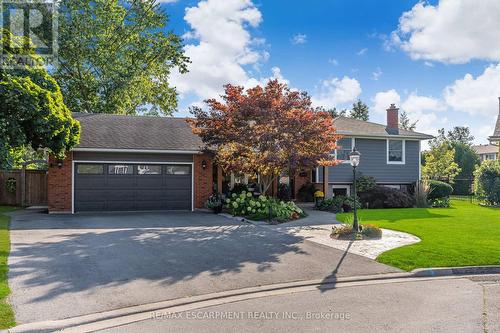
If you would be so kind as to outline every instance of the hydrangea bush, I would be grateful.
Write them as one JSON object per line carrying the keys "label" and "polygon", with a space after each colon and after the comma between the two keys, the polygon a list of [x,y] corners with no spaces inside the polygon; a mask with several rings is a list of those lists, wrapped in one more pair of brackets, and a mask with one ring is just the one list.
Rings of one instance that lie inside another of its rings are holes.
{"label": "hydrangea bush", "polygon": [[243,191],[239,194],[233,193],[230,198],[226,199],[226,203],[228,208],[234,216],[244,216],[254,220],[263,220],[269,218],[269,210],[271,207],[272,214],[272,218],[278,221],[284,222],[285,221],[299,218],[305,216],[305,212],[292,201],[286,202],[261,195],[257,198],[250,192]]}

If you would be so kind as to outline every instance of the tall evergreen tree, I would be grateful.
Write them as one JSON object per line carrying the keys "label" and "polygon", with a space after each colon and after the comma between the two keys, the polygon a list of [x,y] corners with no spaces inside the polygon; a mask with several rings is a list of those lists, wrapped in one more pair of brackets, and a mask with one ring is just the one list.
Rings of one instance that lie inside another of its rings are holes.
{"label": "tall evergreen tree", "polygon": [[353,104],[353,107],[349,115],[352,118],[367,121],[369,120],[369,107],[364,103],[360,100],[357,101],[357,102]]}
{"label": "tall evergreen tree", "polygon": [[412,122],[409,118],[407,113],[404,111],[402,111],[400,116],[399,123],[400,128],[411,131],[414,131],[418,122],[419,121],[416,121]]}

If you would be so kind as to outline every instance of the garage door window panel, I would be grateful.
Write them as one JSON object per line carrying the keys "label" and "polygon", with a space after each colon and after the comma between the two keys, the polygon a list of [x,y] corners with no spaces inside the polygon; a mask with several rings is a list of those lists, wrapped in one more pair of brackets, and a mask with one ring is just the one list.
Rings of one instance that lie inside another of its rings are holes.
{"label": "garage door window panel", "polygon": [[162,167],[159,165],[138,165],[137,168],[137,174],[140,175],[148,176],[149,175],[161,175],[162,173]]}
{"label": "garage door window panel", "polygon": [[167,166],[166,167],[166,174],[169,175],[190,175],[191,171],[191,170],[190,166],[182,165],[169,165]]}
{"label": "garage door window panel", "polygon": [[111,175],[133,175],[134,171],[134,169],[133,165],[123,164],[113,164],[108,166],[108,173]]}
{"label": "garage door window panel", "polygon": [[79,164],[77,167],[77,174],[82,175],[102,175],[104,172],[104,166],[100,164]]}

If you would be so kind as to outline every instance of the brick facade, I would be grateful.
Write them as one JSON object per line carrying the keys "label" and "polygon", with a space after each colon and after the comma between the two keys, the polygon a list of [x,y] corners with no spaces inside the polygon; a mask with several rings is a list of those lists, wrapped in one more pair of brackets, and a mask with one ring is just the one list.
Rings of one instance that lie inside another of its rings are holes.
{"label": "brick facade", "polygon": [[[205,203],[213,191],[213,161],[211,156],[206,154],[201,155],[194,155],[193,162],[194,160],[194,208],[204,208]],[[201,163],[204,161],[206,162],[206,167],[204,170]]]}
{"label": "brick facade", "polygon": [[48,201],[49,213],[72,213],[72,152],[68,152],[61,168],[58,166],[58,162],[56,158],[51,155],[49,159],[48,182]]}

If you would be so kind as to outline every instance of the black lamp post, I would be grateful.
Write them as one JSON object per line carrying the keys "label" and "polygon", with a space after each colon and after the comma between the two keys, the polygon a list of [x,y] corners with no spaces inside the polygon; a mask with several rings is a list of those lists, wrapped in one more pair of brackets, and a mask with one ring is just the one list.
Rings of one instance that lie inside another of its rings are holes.
{"label": "black lamp post", "polygon": [[361,231],[360,228],[358,221],[357,214],[357,206],[356,201],[357,203],[356,197],[357,199],[356,182],[356,169],[360,162],[361,153],[354,147],[352,152],[349,155],[350,163],[353,168],[353,182],[354,186],[353,193],[354,211],[353,222],[353,227],[354,231],[359,232]]}

